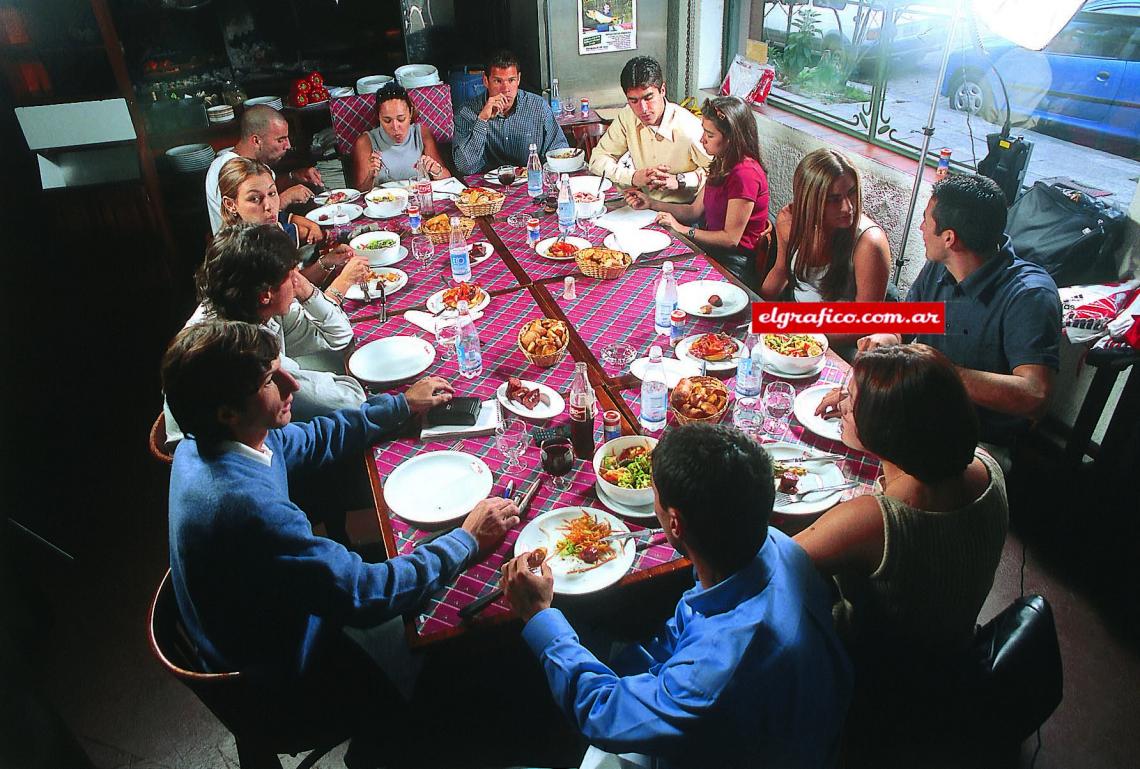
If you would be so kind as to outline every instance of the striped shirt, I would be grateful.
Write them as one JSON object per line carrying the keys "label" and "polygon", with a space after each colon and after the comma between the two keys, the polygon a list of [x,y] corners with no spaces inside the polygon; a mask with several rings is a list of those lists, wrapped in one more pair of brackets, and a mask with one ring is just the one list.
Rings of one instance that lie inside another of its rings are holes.
{"label": "striped shirt", "polygon": [[458,171],[464,176],[508,164],[525,165],[528,158],[530,144],[536,144],[540,158],[550,151],[569,146],[562,130],[546,102],[539,96],[523,90],[518,90],[513,110],[506,117],[481,120],[477,117],[486,103],[486,95],[463,104],[455,114],[455,136],[453,146],[453,157]]}

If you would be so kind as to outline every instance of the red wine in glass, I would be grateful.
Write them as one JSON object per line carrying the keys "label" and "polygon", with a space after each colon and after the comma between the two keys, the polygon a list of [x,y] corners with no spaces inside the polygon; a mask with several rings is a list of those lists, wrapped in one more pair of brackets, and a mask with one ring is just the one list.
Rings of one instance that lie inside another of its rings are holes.
{"label": "red wine in glass", "polygon": [[557,437],[546,440],[542,443],[540,449],[541,463],[544,471],[551,475],[553,486],[558,490],[562,491],[569,487],[569,483],[565,476],[573,469],[574,453],[571,441],[567,438]]}

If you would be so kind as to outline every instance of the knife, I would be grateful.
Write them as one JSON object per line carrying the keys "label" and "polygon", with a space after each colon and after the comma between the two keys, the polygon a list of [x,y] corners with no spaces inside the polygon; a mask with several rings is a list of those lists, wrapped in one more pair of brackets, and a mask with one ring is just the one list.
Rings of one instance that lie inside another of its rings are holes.
{"label": "knife", "polygon": [[386,303],[386,296],[385,279],[381,279],[378,283],[378,287],[380,291],[380,299],[381,309],[379,321],[380,324],[386,323],[388,319],[388,315]]}

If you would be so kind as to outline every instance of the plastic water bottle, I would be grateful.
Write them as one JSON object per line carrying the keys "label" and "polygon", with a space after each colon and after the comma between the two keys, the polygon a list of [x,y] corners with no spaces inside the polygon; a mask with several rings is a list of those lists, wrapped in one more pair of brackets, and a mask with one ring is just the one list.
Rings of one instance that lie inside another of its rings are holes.
{"label": "plastic water bottle", "polygon": [[527,164],[527,185],[528,195],[533,199],[541,198],[543,193],[542,174],[542,164],[537,152],[537,145],[532,142],[529,146],[529,152]]}
{"label": "plastic water bottle", "polygon": [[666,380],[661,347],[654,344],[650,350],[648,363],[642,381],[640,397],[640,415],[639,420],[643,427],[652,432],[657,432],[664,428],[666,422],[668,390]]}
{"label": "plastic water bottle", "polygon": [[656,289],[654,312],[654,327],[657,334],[666,336],[670,334],[672,324],[671,317],[673,311],[677,308],[678,294],[672,261],[665,261],[662,266],[662,274]]}
{"label": "plastic water bottle", "polygon": [[559,185],[557,208],[557,213],[559,228],[563,236],[568,235],[575,223],[575,206],[570,187],[568,174],[561,174]]}
{"label": "plastic water bottle", "polygon": [[749,397],[757,397],[761,390],[762,364],[761,358],[762,352],[760,336],[750,332],[744,339],[744,348],[741,352],[742,356],[738,363],[735,385],[735,391],[738,398]]}
{"label": "plastic water bottle", "polygon": [[550,107],[552,112],[556,118],[560,116],[561,112],[561,101],[559,95],[559,86],[557,78],[553,78],[551,82],[550,97]]}
{"label": "plastic water bottle", "polygon": [[464,299],[458,303],[458,317],[457,321],[458,333],[456,344],[457,348],[457,356],[460,375],[468,379],[473,379],[482,375],[483,365],[480,340],[477,329],[470,315],[468,304]]}
{"label": "plastic water bottle", "polygon": [[470,282],[472,274],[466,241],[463,234],[458,215],[450,218],[450,228],[449,251],[452,277],[457,282]]}

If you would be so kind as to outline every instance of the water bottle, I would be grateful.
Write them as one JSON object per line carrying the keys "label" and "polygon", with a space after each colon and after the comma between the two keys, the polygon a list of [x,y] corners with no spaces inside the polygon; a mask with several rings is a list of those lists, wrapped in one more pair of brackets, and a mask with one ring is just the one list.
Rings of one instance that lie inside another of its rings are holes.
{"label": "water bottle", "polygon": [[649,359],[642,380],[640,399],[640,424],[651,432],[657,432],[664,428],[666,420],[668,390],[666,380],[661,347],[655,345],[650,348]]}
{"label": "water bottle", "polygon": [[459,372],[462,377],[469,379],[473,379],[482,375],[483,365],[479,335],[474,323],[471,318],[467,301],[461,300],[458,304],[458,334],[456,343]]}
{"label": "water bottle", "polygon": [[537,145],[532,142],[529,146],[529,152],[527,164],[527,185],[528,195],[533,199],[541,198],[543,194],[542,173],[542,164],[537,152]]}
{"label": "water bottle", "polygon": [[657,334],[666,336],[670,334],[672,324],[671,317],[673,311],[677,308],[678,294],[672,261],[665,261],[662,266],[662,274],[657,286],[655,297],[654,316],[654,327]]}
{"label": "water bottle", "polygon": [[470,263],[469,254],[458,216],[452,216],[450,220],[451,231],[450,229],[449,251],[452,277],[457,282],[470,282],[472,274]]}
{"label": "water bottle", "polygon": [[749,397],[757,397],[761,390],[762,364],[761,358],[762,352],[760,335],[751,332],[745,337],[744,345],[738,365],[735,386],[735,391],[738,398]]}
{"label": "water bottle", "polygon": [[573,197],[571,192],[568,174],[561,174],[559,185],[557,208],[557,215],[560,232],[564,236],[568,235],[575,223],[575,207]]}
{"label": "water bottle", "polygon": [[553,78],[551,82],[550,97],[550,107],[552,112],[556,118],[561,115],[561,101],[559,95],[559,87],[557,78]]}

